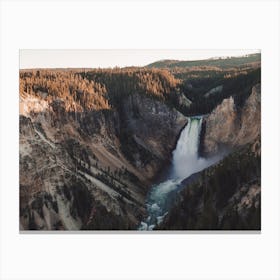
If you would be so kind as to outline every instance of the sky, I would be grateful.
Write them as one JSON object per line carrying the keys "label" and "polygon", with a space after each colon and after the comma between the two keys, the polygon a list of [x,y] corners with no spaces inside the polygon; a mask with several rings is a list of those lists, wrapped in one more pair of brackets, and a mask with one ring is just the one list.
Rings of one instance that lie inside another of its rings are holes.
{"label": "sky", "polygon": [[106,68],[110,67],[143,66],[159,60],[167,59],[184,60],[198,60],[216,57],[235,56],[242,56],[248,54],[260,52],[259,50],[184,50],[180,49],[176,50],[157,50],[153,49],[137,50],[129,50],[124,49],[120,50],[107,49],[99,50],[61,50],[63,49],[55,50],[44,50],[40,49],[38,50],[24,49],[20,51],[20,69],[41,68]]}

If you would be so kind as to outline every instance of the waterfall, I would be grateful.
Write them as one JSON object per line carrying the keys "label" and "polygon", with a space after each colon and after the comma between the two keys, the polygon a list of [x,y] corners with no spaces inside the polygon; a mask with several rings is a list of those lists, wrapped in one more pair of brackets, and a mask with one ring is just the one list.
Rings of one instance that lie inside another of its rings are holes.
{"label": "waterfall", "polygon": [[182,131],[176,146],[176,148],[173,152],[173,156],[172,165],[173,173],[172,175],[176,178],[182,179],[187,177],[196,171],[199,159],[198,156],[198,149],[200,141],[200,134],[201,130],[202,118],[195,117],[193,118],[188,118],[188,122],[186,127]]}
{"label": "waterfall", "polygon": [[216,162],[219,158],[205,159],[199,157],[198,152],[200,141],[200,136],[202,121],[202,116],[197,116],[188,118],[188,122],[186,126],[182,131],[179,138],[175,149],[173,152],[172,164],[168,173],[168,177],[160,184],[153,186],[148,196],[147,203],[148,218],[140,224],[139,230],[152,230],[156,224],[158,224],[162,221],[174,199],[175,193],[183,179],[184,179],[195,173],[200,171]]}

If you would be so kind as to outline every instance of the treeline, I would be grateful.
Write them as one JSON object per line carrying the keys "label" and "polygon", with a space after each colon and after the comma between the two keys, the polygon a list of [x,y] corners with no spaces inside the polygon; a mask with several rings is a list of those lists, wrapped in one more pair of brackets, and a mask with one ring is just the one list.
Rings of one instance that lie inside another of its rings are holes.
{"label": "treeline", "polygon": [[[187,78],[180,86],[180,90],[184,93],[186,97],[192,101],[191,106],[182,110],[184,114],[189,115],[207,114],[211,112],[217,105],[221,103],[223,99],[233,96],[236,105],[241,107],[250,94],[253,86],[261,81],[261,68],[256,68],[258,69],[253,69],[233,75],[227,76],[223,74],[218,73],[218,75],[214,74],[212,76],[202,77],[201,76],[190,78],[192,77]],[[214,93],[207,97],[206,92],[218,86],[222,86],[221,92]]]}
{"label": "treeline", "polygon": [[92,109],[97,110],[110,108],[106,96],[107,92],[105,86],[97,82],[83,79],[81,75],[72,71],[46,70],[29,70],[24,71],[20,71],[20,94],[25,95],[26,94],[41,98],[50,102],[59,99],[66,102],[69,110],[77,111],[81,111],[84,109]]}
{"label": "treeline", "polygon": [[182,68],[193,67],[218,67],[222,69],[225,69],[235,67],[245,66],[250,64],[259,63],[261,59],[261,53],[255,53],[257,54],[252,54],[244,56],[237,57],[215,58],[204,60],[185,61],[175,60],[164,60],[158,61],[148,65],[147,67],[164,68],[174,68],[178,67]]}
{"label": "treeline", "polygon": [[66,102],[70,110],[79,111],[83,109],[90,110],[94,110],[109,109],[113,106],[119,106],[127,95],[135,93],[146,94],[152,97],[164,100],[170,99],[170,94],[175,91],[176,86],[179,84],[179,80],[175,79],[167,70],[150,70],[139,68],[116,68],[112,69],[105,69],[87,70],[81,71],[80,69],[72,70],[20,70],[20,94],[24,96],[26,94],[41,98],[51,102],[59,98]]}
{"label": "treeline", "polygon": [[[135,67],[127,68],[101,69],[56,69],[20,70],[20,92],[21,96],[28,95],[44,99],[50,102],[56,101],[59,99],[65,103],[65,107],[69,111],[81,112],[85,110],[107,110],[113,108],[122,109],[123,99],[132,94],[143,94],[163,101],[170,106],[175,108],[186,115],[194,115],[210,113],[223,99],[233,96],[237,105],[242,105],[249,95],[253,85],[260,82],[261,71],[259,67],[239,67],[225,71],[211,66],[207,68],[203,66],[191,70],[186,68],[182,69],[177,68],[172,70],[139,68]],[[204,96],[208,91],[220,85],[224,86],[222,91],[218,93],[212,94],[208,97]],[[193,103],[190,105],[181,105],[179,96],[183,94]]]}
{"label": "treeline", "polygon": [[175,79],[173,75],[167,70],[155,69],[150,70],[143,68],[115,68],[113,69],[98,69],[91,71],[78,73],[84,78],[106,85],[106,88],[109,94],[109,100],[110,104],[117,106],[121,106],[122,99],[127,96],[131,94],[145,94],[151,97],[156,98],[163,100],[169,100],[172,93],[174,93],[177,86],[180,82],[179,80]]}

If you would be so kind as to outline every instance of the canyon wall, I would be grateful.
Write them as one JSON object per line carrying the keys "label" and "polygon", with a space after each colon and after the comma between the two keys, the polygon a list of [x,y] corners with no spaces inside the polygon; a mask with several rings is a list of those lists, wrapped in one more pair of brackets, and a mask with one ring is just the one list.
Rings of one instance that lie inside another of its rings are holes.
{"label": "canyon wall", "polygon": [[88,102],[84,106],[69,97],[50,96],[49,92],[41,90],[34,93],[23,87],[20,91],[20,220],[21,229],[59,230],[100,229],[135,229],[145,213],[145,198],[152,179],[169,159],[172,150],[175,146],[178,134],[187,121],[185,117],[173,108],[166,105],[163,100],[148,95],[135,93],[122,97],[121,106],[110,106],[107,102],[109,95],[104,97],[105,101],[101,109],[96,107],[95,103]]}
{"label": "canyon wall", "polygon": [[232,97],[223,100],[221,104],[216,107],[205,119],[203,137],[202,142],[203,150],[202,154],[205,156],[210,156],[219,152],[219,149],[228,148],[232,149],[250,143],[259,137],[261,132],[261,89],[259,83],[252,88],[252,92],[251,94],[242,107],[237,107]]}

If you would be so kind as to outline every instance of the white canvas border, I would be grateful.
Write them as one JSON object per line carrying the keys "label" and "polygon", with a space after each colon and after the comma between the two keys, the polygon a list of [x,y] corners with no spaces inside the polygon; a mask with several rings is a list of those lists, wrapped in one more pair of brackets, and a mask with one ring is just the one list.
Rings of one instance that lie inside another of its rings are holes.
{"label": "white canvas border", "polygon": [[[251,279],[279,279],[279,239],[280,235],[279,228],[279,104],[279,1],[154,1],[150,2],[88,1],[1,1],[1,135],[1,191],[0,196],[1,222],[0,271],[2,279]],[[133,235],[122,234],[112,235],[97,234],[77,235],[20,235],[18,228],[18,51],[25,48],[82,48],[160,49],[261,49],[262,54],[262,234],[227,234]]]}

